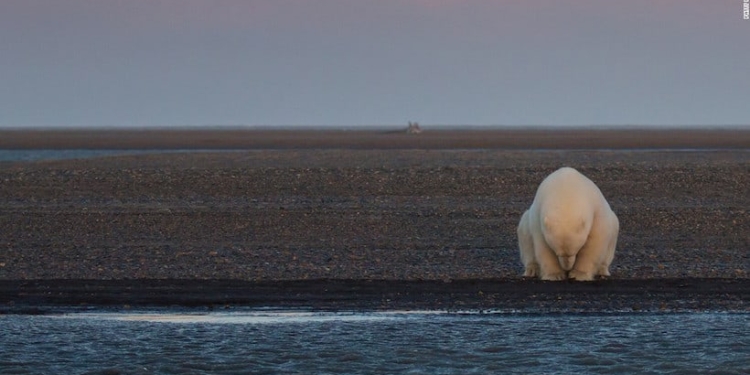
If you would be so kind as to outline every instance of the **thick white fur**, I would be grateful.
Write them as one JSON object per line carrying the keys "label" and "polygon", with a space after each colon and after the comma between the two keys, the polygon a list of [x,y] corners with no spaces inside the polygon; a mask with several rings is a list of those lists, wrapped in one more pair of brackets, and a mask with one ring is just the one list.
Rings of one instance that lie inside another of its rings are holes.
{"label": "thick white fur", "polygon": [[584,281],[593,280],[596,275],[609,276],[609,267],[613,259],[619,230],[619,220],[597,186],[589,179],[573,168],[565,167],[554,172],[542,181],[537,191],[532,205],[521,217],[517,231],[521,260],[525,268],[524,277],[539,277],[544,280],[563,280],[567,278]]}

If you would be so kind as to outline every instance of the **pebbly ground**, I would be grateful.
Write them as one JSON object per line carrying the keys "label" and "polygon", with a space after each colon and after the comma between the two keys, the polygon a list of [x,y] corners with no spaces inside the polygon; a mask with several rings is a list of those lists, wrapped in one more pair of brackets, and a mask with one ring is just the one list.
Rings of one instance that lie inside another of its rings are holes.
{"label": "pebbly ground", "polygon": [[[60,286],[62,296],[83,282],[95,289],[107,284],[110,291],[147,282],[157,290],[177,288],[185,305],[191,300],[190,291],[224,279],[223,291],[282,284],[264,300],[269,303],[291,290],[321,293],[332,285],[349,285],[348,300],[360,301],[363,307],[374,308],[357,285],[376,282],[382,292],[427,285],[416,297],[435,292],[455,303],[446,284],[462,290],[468,303],[487,308],[520,305],[520,298],[496,298],[494,303],[472,295],[495,285],[497,296],[512,296],[519,287],[524,295],[544,295],[554,302],[559,288],[593,288],[589,286],[555,286],[521,279],[515,231],[519,217],[532,201],[536,187],[546,175],[561,166],[573,166],[597,183],[621,221],[621,230],[611,279],[594,284],[618,290],[624,307],[640,305],[636,300],[665,285],[670,289],[646,306],[661,308],[694,292],[704,297],[686,298],[698,305],[719,306],[725,300],[731,306],[724,309],[747,311],[750,264],[750,193],[750,154],[745,150],[578,150],[288,150],[173,153],[108,157],[74,160],[0,163],[0,303],[42,304],[50,300],[22,298]],[[240,298],[210,302],[264,304]],[[714,287],[700,289],[698,280],[709,280]],[[126,304],[135,297],[120,297],[111,303]],[[82,303],[98,303],[95,293]],[[440,306],[433,300],[417,307]],[[613,308],[598,303],[593,310]],[[476,282],[486,286],[473,290]]]}

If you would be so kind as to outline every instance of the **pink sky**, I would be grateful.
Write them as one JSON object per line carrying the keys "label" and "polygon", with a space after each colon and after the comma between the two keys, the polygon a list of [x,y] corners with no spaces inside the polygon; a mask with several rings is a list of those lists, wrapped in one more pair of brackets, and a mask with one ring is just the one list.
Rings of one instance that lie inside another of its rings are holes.
{"label": "pink sky", "polygon": [[0,12],[0,126],[68,125],[253,124],[261,125],[326,124],[399,124],[411,120],[441,124],[660,124],[749,123],[748,113],[742,109],[750,95],[750,49],[741,47],[750,37],[750,21],[741,20],[741,0],[375,0],[2,0]]}

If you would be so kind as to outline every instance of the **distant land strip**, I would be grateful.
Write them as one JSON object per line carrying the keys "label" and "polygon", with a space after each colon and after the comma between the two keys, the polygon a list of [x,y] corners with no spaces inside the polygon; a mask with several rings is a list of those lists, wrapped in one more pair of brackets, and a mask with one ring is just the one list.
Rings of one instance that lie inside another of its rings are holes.
{"label": "distant land strip", "polygon": [[750,128],[731,128],[527,128],[510,128],[426,129],[420,134],[408,134],[405,129],[379,129],[365,128],[356,130],[287,128],[276,129],[264,128],[212,128],[96,129],[72,129],[0,130],[0,149],[18,150],[25,149],[129,149],[138,150],[157,149],[184,150],[259,149],[745,149],[750,148]]}

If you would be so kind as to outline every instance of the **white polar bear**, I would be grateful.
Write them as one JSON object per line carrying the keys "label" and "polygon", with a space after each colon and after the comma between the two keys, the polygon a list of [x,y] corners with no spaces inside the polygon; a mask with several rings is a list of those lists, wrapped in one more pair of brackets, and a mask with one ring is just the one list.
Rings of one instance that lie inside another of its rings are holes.
{"label": "white polar bear", "polygon": [[517,231],[521,260],[525,268],[524,277],[539,277],[544,280],[563,280],[567,278],[584,281],[593,280],[596,275],[609,276],[609,266],[613,260],[619,229],[619,220],[597,186],[589,179],[573,168],[565,167],[554,172],[542,181],[537,191],[532,205],[521,217]]}

